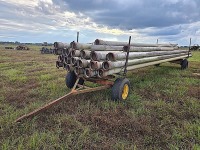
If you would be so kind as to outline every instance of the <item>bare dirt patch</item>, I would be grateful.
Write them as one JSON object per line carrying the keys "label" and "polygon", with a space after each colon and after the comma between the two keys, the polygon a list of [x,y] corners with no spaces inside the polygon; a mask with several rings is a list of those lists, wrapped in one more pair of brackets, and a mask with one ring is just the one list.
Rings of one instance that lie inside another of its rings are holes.
{"label": "bare dirt patch", "polygon": [[130,142],[134,141],[138,146],[142,146],[144,143],[148,143],[145,138],[149,136],[154,139],[154,141],[150,140],[149,145],[145,145],[148,146],[146,147],[159,144],[160,145],[166,146],[166,139],[168,138],[168,134],[159,129],[158,124],[159,126],[159,120],[155,118],[151,118],[149,117],[143,116],[136,118],[130,116],[125,112],[124,108],[119,107],[114,111],[107,111],[105,112],[99,111],[95,113],[87,114],[85,114],[77,116],[77,119],[84,124],[87,125],[91,126],[91,128],[97,132],[99,132],[105,136],[110,139],[117,138],[119,138],[123,140],[127,140]]}
{"label": "bare dirt patch", "polygon": [[189,96],[194,97],[200,100],[200,86],[191,86],[188,88],[188,92],[187,92]]}
{"label": "bare dirt patch", "polygon": [[17,90],[7,91],[6,92],[5,97],[5,101],[8,103],[12,104],[12,105],[17,107],[18,108],[22,108],[26,105],[34,101],[37,97],[38,96],[34,96],[33,98],[29,92],[29,90],[34,89],[40,86],[39,85],[39,84],[33,80],[30,80],[28,83],[24,84],[22,85],[24,86],[16,86],[15,89]]}

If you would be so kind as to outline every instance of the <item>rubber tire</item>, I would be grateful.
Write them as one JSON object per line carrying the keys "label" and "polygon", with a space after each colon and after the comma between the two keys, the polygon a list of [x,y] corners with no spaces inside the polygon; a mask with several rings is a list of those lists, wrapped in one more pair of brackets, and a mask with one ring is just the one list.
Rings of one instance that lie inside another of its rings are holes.
{"label": "rubber tire", "polygon": [[[74,74],[74,70],[73,72],[68,72],[65,79],[66,86],[71,89],[71,87],[72,89],[77,79],[77,77],[75,73]],[[84,83],[84,81],[81,77],[78,83],[78,84],[83,85]]]}
{"label": "rubber tire", "polygon": [[189,60],[185,59],[181,61],[181,69],[183,70],[188,68],[188,61]]}
{"label": "rubber tire", "polygon": [[112,87],[111,92],[111,96],[112,100],[116,101],[117,100],[121,100],[122,101],[123,100],[122,95],[124,85],[127,84],[129,88],[129,93],[130,91],[130,83],[128,79],[126,78],[119,78],[117,79],[116,79],[113,86]]}

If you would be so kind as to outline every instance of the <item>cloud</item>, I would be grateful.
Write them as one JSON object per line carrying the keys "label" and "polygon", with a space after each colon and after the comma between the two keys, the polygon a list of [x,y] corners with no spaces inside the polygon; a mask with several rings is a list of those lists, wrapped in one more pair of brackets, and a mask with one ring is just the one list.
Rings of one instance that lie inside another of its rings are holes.
{"label": "cloud", "polygon": [[[94,30],[98,32],[108,33],[115,34],[119,34],[123,33],[123,31],[116,28],[117,29],[109,29],[108,26],[103,25],[99,25],[94,22],[88,17],[80,13],[76,14],[73,12],[71,12],[66,9],[59,9],[62,7],[49,0],[40,0],[36,2],[35,2],[33,6],[31,7],[26,7],[30,5],[27,3],[21,3],[20,5],[16,5],[16,3],[6,2],[2,3],[6,6],[7,10],[4,11],[10,12],[5,16],[4,15],[6,14],[2,14],[1,16],[3,24],[0,25],[3,28],[12,28],[16,29],[18,28],[21,30],[26,29],[26,30],[30,29],[30,31],[34,32],[34,27],[36,31],[45,31],[49,29],[51,30],[54,29],[56,30],[60,28],[65,28],[77,30],[83,29],[81,28]],[[14,11],[9,11],[10,8],[14,8]]]}
{"label": "cloud", "polygon": [[78,1],[70,0],[22,0],[18,1],[14,0],[1,0],[0,3],[0,40],[10,40],[35,41],[40,42],[44,40],[52,42],[55,41],[71,41],[76,39],[76,32],[80,30],[80,39],[84,42],[92,42],[97,38],[126,41],[131,34],[133,40],[137,42],[155,42],[158,37],[162,42],[167,42],[171,41],[183,44],[187,43],[189,37],[193,38],[195,42],[199,42],[198,39],[200,36],[200,22],[199,18],[200,12],[197,7],[200,3],[200,0],[151,0],[147,1],[141,0],[126,0],[122,1],[116,0],[112,0],[108,1],[104,0],[76,0]]}
{"label": "cloud", "polygon": [[147,0],[149,1],[141,0],[124,0],[126,1],[112,0],[108,1],[106,0],[102,0],[98,2],[95,0],[81,0],[83,1],[66,0],[69,9],[78,13],[79,12],[83,13],[92,18],[95,22],[106,25],[114,27],[119,27],[123,29],[143,28],[148,27],[162,27],[171,26],[179,24],[195,22],[200,20],[199,15],[200,17],[200,12],[198,8],[200,1],[198,0],[174,0],[176,1],[168,0]]}

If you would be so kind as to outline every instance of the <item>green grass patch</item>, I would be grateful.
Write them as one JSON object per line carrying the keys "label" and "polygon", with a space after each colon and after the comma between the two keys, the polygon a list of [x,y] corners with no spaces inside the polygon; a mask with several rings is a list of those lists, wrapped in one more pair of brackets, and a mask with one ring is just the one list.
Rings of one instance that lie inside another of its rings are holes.
{"label": "green grass patch", "polygon": [[[0,145],[0,149],[46,149],[50,150],[57,149],[153,149],[191,149],[198,150],[200,147],[200,128],[199,123],[200,113],[199,88],[200,82],[198,74],[200,69],[200,52],[193,52],[193,57],[189,58],[189,68],[185,70],[180,70],[180,65],[167,63],[162,64],[158,67],[152,66],[128,72],[128,78],[131,84],[130,95],[126,101],[111,101],[111,89],[106,89],[101,91],[78,95],[70,98],[66,98],[63,102],[54,106],[32,118],[17,124],[13,122],[17,118],[34,110],[45,104],[66,94],[70,91],[65,84],[66,71],[62,69],[55,69],[55,62],[58,56],[52,55],[41,55],[39,51],[41,47],[33,46],[30,51],[20,51],[0,49]],[[91,83],[86,83],[87,86],[95,87],[98,85]]]}
{"label": "green grass patch", "polygon": [[189,61],[200,62],[200,51],[193,51],[192,53],[192,57],[189,58]]}
{"label": "green grass patch", "polygon": [[29,79],[24,75],[23,71],[22,71],[15,69],[11,69],[3,71],[3,75],[7,77],[11,82],[25,82]]}

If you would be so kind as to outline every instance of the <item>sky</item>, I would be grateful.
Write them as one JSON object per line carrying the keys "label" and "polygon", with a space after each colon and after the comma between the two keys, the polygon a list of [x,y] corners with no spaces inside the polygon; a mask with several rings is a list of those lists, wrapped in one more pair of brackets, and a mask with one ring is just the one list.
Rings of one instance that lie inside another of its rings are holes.
{"label": "sky", "polygon": [[0,0],[0,41],[38,42],[42,42],[46,41],[50,43],[57,41],[70,43],[69,42],[76,40],[76,33],[80,31],[79,38],[79,42],[84,43],[89,43],[94,42],[95,39],[99,39],[117,41],[128,41],[130,35],[132,38],[132,42],[149,43],[156,43],[158,38],[159,43],[176,43],[180,45],[189,45],[189,39],[192,38],[192,44],[200,44],[200,0],[16,0]]}

